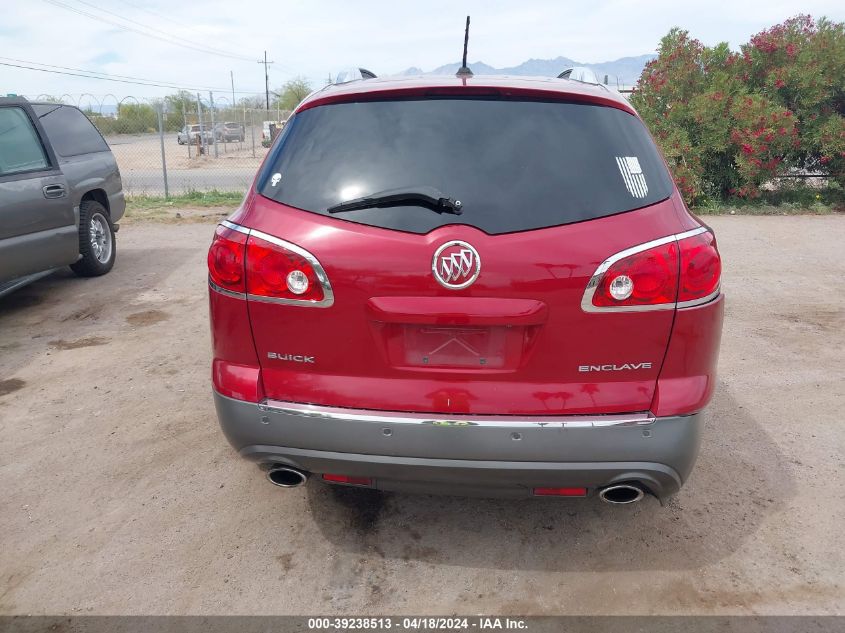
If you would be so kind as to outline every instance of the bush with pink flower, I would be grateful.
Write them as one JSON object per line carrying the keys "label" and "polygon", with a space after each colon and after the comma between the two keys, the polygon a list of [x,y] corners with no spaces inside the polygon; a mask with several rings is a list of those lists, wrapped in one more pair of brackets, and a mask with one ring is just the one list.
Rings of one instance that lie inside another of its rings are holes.
{"label": "bush with pink flower", "polygon": [[657,57],[646,66],[631,99],[662,148],[684,198],[690,205],[704,198],[758,197],[763,184],[795,169],[827,174],[841,186],[845,186],[845,25],[824,19],[817,21],[802,14],[756,35],[736,53],[725,42],[709,48],[679,28],[672,29],[661,41]]}

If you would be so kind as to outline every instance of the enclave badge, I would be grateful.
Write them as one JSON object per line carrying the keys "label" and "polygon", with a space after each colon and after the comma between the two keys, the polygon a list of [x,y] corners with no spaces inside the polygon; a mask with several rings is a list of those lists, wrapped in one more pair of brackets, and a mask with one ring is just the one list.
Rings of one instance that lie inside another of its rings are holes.
{"label": "enclave badge", "polygon": [[435,278],[443,287],[450,289],[461,289],[470,286],[477,278],[480,273],[481,262],[478,254],[474,247],[465,242],[454,240],[441,245],[434,254],[432,262],[432,271]]}

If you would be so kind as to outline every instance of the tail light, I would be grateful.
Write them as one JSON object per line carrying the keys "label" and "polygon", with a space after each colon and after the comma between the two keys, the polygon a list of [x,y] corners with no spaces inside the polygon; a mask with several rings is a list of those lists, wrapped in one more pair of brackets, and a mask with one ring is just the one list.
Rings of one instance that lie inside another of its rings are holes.
{"label": "tail light", "polygon": [[220,288],[233,292],[245,293],[245,245],[247,241],[247,234],[219,225],[216,230],[207,258],[210,280]]}
{"label": "tail light", "polygon": [[322,280],[316,269],[319,265],[312,256],[295,245],[278,240],[263,239],[252,234],[247,241],[247,293],[253,298],[318,304],[326,300],[326,296]]}
{"label": "tail light", "polygon": [[679,305],[710,298],[719,288],[721,272],[721,263],[716,244],[715,236],[709,232],[703,232],[679,241],[681,252],[680,270],[681,270],[678,298]]}
{"label": "tail light", "polygon": [[324,269],[312,254],[296,245],[267,234],[224,221],[217,229],[208,254],[208,262],[210,281],[219,290],[244,295],[251,300],[320,307],[327,307],[333,304],[333,293]]}
{"label": "tail light", "polygon": [[719,289],[721,266],[714,235],[703,228],[669,237],[625,250],[605,260],[590,280],[582,301],[582,308],[587,312],[656,310],[695,305],[711,300]]}
{"label": "tail light", "polygon": [[592,300],[592,305],[599,307],[673,305],[677,298],[678,276],[678,244],[673,241],[652,248],[631,254],[611,264],[601,279]]}

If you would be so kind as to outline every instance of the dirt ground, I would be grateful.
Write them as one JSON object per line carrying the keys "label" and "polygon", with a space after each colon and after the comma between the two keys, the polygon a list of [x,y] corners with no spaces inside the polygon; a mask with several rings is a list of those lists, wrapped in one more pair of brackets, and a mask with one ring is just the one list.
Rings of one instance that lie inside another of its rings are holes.
{"label": "dirt ground", "polygon": [[255,466],[237,457],[218,430],[210,395],[205,253],[214,225],[137,223],[122,227],[116,268],[105,278],[82,280],[60,272],[0,301],[0,614],[313,614],[446,613],[531,614],[841,614],[845,611],[842,477],[844,462],[845,352],[845,217],[734,217],[712,217],[725,262],[724,287],[728,297],[718,390],[709,411],[701,455],[688,485],[664,508],[651,498],[633,507],[609,507],[594,500],[504,501],[369,494],[329,489],[315,483],[288,492],[269,485]]}

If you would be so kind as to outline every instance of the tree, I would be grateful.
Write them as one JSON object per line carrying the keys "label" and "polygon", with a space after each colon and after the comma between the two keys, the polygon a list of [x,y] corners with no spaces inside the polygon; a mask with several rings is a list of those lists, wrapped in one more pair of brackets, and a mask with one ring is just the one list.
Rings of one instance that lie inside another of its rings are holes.
{"label": "tree", "polygon": [[178,92],[164,97],[165,121],[165,128],[169,131],[181,130],[186,120],[195,122],[197,109],[196,94],[184,90]]}
{"label": "tree", "polygon": [[244,97],[238,100],[238,106],[242,108],[257,110],[265,110],[265,97],[262,95],[258,96],[250,96]]}
{"label": "tree", "polygon": [[293,110],[313,89],[308,81],[303,77],[297,77],[286,82],[277,92],[274,92],[277,96],[275,107],[284,110]]}
{"label": "tree", "polygon": [[710,48],[689,37],[688,32],[675,27],[661,41],[658,57],[647,64],[631,100],[660,144],[685,199],[691,203],[702,196],[758,196],[762,184],[790,168],[820,169],[841,181],[845,156],[845,111],[845,27],[822,19],[817,25],[807,16],[799,16],[755,36],[735,54],[725,42]]}
{"label": "tree", "polygon": [[790,157],[792,163],[809,170],[826,172],[836,177],[844,186],[845,158],[845,25],[822,18],[817,23],[808,15],[800,15],[754,36],[742,49],[743,61],[743,78],[753,90],[770,95],[771,99],[790,111],[799,125],[799,136],[795,140]]}

